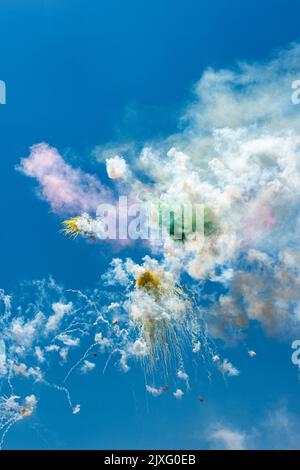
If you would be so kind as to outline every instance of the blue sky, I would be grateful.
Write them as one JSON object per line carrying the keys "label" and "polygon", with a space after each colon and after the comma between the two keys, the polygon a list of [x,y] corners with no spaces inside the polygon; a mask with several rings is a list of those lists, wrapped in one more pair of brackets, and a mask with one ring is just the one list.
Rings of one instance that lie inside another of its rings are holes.
{"label": "blue sky", "polygon": [[[34,182],[15,170],[20,158],[28,156],[30,145],[43,141],[55,146],[71,164],[93,173],[106,171],[91,156],[92,149],[100,144],[152,140],[167,136],[177,130],[178,116],[191,98],[191,88],[207,67],[225,68],[240,60],[263,60],[273,51],[299,39],[299,2],[278,0],[252,1],[226,0],[154,0],[141,2],[137,0],[105,0],[84,2],[80,0],[2,0],[0,8],[0,78],[7,84],[7,104],[0,107],[1,194],[0,199],[2,222],[0,252],[1,260],[0,287],[10,292],[22,281],[44,278],[50,275],[67,288],[85,289],[94,285],[106,269],[114,252],[82,240],[74,243],[61,235],[59,218],[49,210],[47,203],[36,197]],[[292,415],[292,433],[300,433],[299,384],[296,368],[290,361],[290,342],[279,341],[265,335],[257,325],[250,328],[247,339],[229,351],[230,360],[248,371],[233,380],[224,381],[218,374],[210,384],[201,363],[194,364],[191,357],[187,368],[196,385],[184,401],[178,402],[167,394],[155,399],[146,393],[142,367],[135,367],[127,374],[121,374],[111,366],[104,375],[99,371],[83,377],[75,375],[72,379],[73,400],[81,403],[82,411],[78,416],[71,415],[62,393],[36,385],[36,392],[41,398],[38,410],[30,420],[18,423],[7,436],[5,447],[10,449],[51,448],[208,448],[207,430],[212,422],[220,422],[233,429],[248,433],[266,434],[268,415],[280,410]],[[144,253],[142,248],[125,249],[121,256],[129,255],[138,261]],[[259,360],[251,360],[244,351],[254,344]],[[280,446],[280,442],[269,443],[259,434],[257,446]],[[203,406],[196,401],[198,393],[207,398]],[[105,358],[98,359],[103,366]]]}

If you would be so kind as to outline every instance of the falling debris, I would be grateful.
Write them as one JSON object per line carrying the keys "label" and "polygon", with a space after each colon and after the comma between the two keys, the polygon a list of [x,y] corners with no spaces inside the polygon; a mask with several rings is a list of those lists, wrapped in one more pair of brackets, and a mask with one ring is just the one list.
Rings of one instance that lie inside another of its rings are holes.
{"label": "falling debris", "polygon": [[205,401],[204,397],[200,396],[196,399],[201,403],[204,403]]}

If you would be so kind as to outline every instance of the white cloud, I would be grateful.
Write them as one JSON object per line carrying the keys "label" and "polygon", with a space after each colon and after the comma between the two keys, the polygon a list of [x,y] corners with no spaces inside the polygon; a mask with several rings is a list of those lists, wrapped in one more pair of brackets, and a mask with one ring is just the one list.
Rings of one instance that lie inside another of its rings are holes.
{"label": "white cloud", "polygon": [[258,446],[263,449],[270,450],[299,450],[300,434],[300,420],[298,415],[288,410],[287,406],[284,404],[279,404],[276,408],[270,409],[266,416],[261,422],[258,429]]}
{"label": "white cloud", "polygon": [[295,450],[299,449],[300,435],[300,420],[298,415],[288,410],[286,403],[279,403],[270,409],[261,416],[255,416],[255,421],[243,429],[219,422],[209,428],[207,435],[207,439],[213,449],[243,450],[247,449],[262,450]]}
{"label": "white cloud", "polygon": [[229,450],[246,450],[247,437],[245,433],[240,431],[234,430],[230,428],[219,425],[216,428],[210,431],[208,438],[212,443],[213,448]]}

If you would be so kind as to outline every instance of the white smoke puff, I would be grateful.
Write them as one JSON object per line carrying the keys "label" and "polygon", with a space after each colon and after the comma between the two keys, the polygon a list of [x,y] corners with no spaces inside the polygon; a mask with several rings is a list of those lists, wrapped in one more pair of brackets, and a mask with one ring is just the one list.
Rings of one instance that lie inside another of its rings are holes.
{"label": "white smoke puff", "polygon": [[44,380],[43,379],[43,373],[40,367],[29,367],[28,372],[28,376],[33,378],[36,382]]}
{"label": "white smoke puff", "polygon": [[44,372],[40,367],[36,367],[34,368],[30,368],[30,372],[32,376],[33,376],[36,381],[43,381],[44,379]]}
{"label": "white smoke puff", "polygon": [[25,405],[20,407],[18,419],[22,419],[31,416],[35,410],[37,402],[36,398],[34,395],[30,395],[30,396],[25,397],[24,404]]}
{"label": "white smoke puff", "polygon": [[265,266],[269,268],[272,267],[272,259],[268,254],[254,249],[250,249],[247,254],[247,259],[251,262],[259,262],[260,264]]}
{"label": "white smoke puff", "polygon": [[163,392],[162,388],[157,388],[152,386],[146,385],[146,389],[152,396],[156,397],[160,396]]}
{"label": "white smoke puff", "polygon": [[61,322],[65,315],[70,313],[73,307],[72,303],[64,304],[59,302],[57,303],[52,304],[52,308],[54,312],[54,314],[49,317],[45,327],[46,333],[48,333],[57,330]]}
{"label": "white smoke puff", "polygon": [[73,408],[72,413],[72,414],[76,415],[76,414],[80,413],[81,409],[81,408],[80,404],[78,404]]}
{"label": "white smoke puff", "polygon": [[[4,399],[4,403],[6,408],[9,410],[16,410],[18,407],[19,406],[18,401],[20,398],[20,396],[13,395],[6,399]],[[2,400],[2,397],[1,398]]]}
{"label": "white smoke puff", "polygon": [[12,364],[11,367],[14,372],[16,375],[20,375],[26,378],[32,377],[33,378],[37,381],[41,381],[43,377],[41,370],[39,367],[30,367],[28,368],[26,364],[22,363],[18,364]]}
{"label": "white smoke puff", "polygon": [[96,343],[103,349],[107,348],[111,346],[111,340],[108,338],[103,337],[103,336],[102,332],[98,332],[100,333],[96,333],[95,338],[94,338]]}
{"label": "white smoke puff", "polygon": [[180,401],[184,395],[184,393],[181,389],[177,389],[173,394],[175,398],[179,399]]}
{"label": "white smoke puff", "polygon": [[195,353],[198,353],[201,349],[201,343],[200,341],[196,341],[198,342],[194,343],[192,351]]}
{"label": "white smoke puff", "polygon": [[124,270],[126,270],[127,274],[136,279],[146,270],[155,271],[156,273],[158,266],[158,261],[148,256],[143,257],[143,264],[139,264],[135,263],[132,259],[128,258],[126,260],[124,263]]}
{"label": "white smoke puff", "polygon": [[171,158],[175,156],[176,152],[177,152],[175,147],[172,147],[172,149],[171,147],[167,153],[167,156]]}
{"label": "white smoke puff", "polygon": [[178,379],[179,378],[186,382],[186,387],[189,388],[189,378],[188,374],[184,371],[182,370],[178,370],[177,375]]}
{"label": "white smoke puff", "polygon": [[174,291],[174,295],[170,294],[169,296],[162,300],[161,304],[162,308],[166,313],[167,317],[171,317],[172,319],[176,321],[182,319],[186,313],[188,309],[189,305],[185,300],[178,297]]}
{"label": "white smoke puff", "polygon": [[140,339],[137,339],[131,346],[128,351],[132,354],[136,356],[146,356],[148,353],[148,347],[145,341]]}
{"label": "white smoke puff", "polygon": [[188,376],[187,373],[183,372],[185,371],[180,370],[177,372],[177,376],[182,379],[186,381],[188,380]]}
{"label": "white smoke puff", "polygon": [[105,224],[100,217],[94,218],[90,217],[88,213],[84,213],[76,219],[75,223],[80,233],[88,237],[93,237],[97,238],[102,239],[104,238],[105,230]]}
{"label": "white smoke puff", "polygon": [[72,347],[76,347],[80,345],[80,339],[78,338],[73,338],[70,336],[66,334],[60,334],[57,336],[57,340],[61,341],[65,346]]}
{"label": "white smoke puff", "polygon": [[300,261],[299,253],[289,248],[289,249],[282,250],[279,256],[282,263],[286,268],[297,273]]}
{"label": "white smoke puff", "polygon": [[234,270],[230,268],[228,269],[224,269],[224,271],[219,275],[211,276],[212,281],[219,282],[223,283],[225,286],[228,286],[231,280],[233,279],[234,275]]}
{"label": "white smoke puff", "polygon": [[[45,319],[44,315],[39,311],[32,320],[26,321],[22,317],[14,318],[12,322],[9,326],[9,336],[12,341],[14,341],[15,347],[15,351],[21,354],[23,353],[25,349],[29,349],[34,341],[41,331]],[[17,345],[21,346],[17,350]]]}
{"label": "white smoke puff", "polygon": [[14,364],[12,368],[15,373],[15,374],[25,376],[23,377],[28,377],[27,366],[26,364],[22,363],[20,364]]}
{"label": "white smoke puff", "polygon": [[69,348],[68,347],[64,347],[59,350],[59,356],[62,358],[63,362],[66,362],[68,356],[69,350]]}
{"label": "white smoke puff", "polygon": [[86,374],[90,372],[96,367],[95,363],[91,362],[87,360],[84,360],[83,364],[80,370],[82,374]]}
{"label": "white smoke puff", "polygon": [[253,357],[257,357],[255,356],[257,355],[255,351],[251,350],[249,350],[248,353],[249,356],[253,358]]}
{"label": "white smoke puff", "polygon": [[118,283],[122,285],[127,285],[129,281],[128,273],[126,268],[126,264],[124,267],[123,261],[119,258],[115,258],[111,261],[110,265],[110,269],[103,275],[103,279],[107,285],[114,285]]}
{"label": "white smoke puff", "polygon": [[27,396],[25,398],[25,402],[27,406],[33,409],[35,409],[35,408],[37,404],[37,400],[36,396],[32,394],[33,395]]}
{"label": "white smoke puff", "polygon": [[6,349],[5,344],[3,340],[0,340],[0,377],[5,375],[7,371],[6,360]]}
{"label": "white smoke puff", "polygon": [[[97,238],[101,240],[106,237],[106,226],[104,220],[102,220],[102,218],[97,216],[96,218],[90,218],[89,222],[86,225],[86,227],[82,226],[83,233],[89,236]],[[79,219],[79,229],[81,229],[81,225],[80,220],[82,219]]]}
{"label": "white smoke puff", "polygon": [[77,218],[75,223],[79,231],[83,233],[88,235],[92,235],[94,233],[93,220],[87,213],[83,213],[82,215]]}
{"label": "white smoke puff", "polygon": [[174,287],[176,283],[176,273],[170,271],[163,263],[160,263],[155,259],[147,255],[143,259],[143,264],[136,264],[132,259],[128,258],[123,262],[120,258],[115,258],[111,263],[111,269],[109,272],[109,279],[113,284],[116,280],[122,284],[128,284],[131,279],[136,281],[145,271],[150,271],[155,273],[159,279],[160,289],[163,292],[170,292]]}
{"label": "white smoke puff", "polygon": [[45,351],[48,352],[59,351],[60,349],[60,347],[58,345],[54,344],[50,345],[45,347]]}
{"label": "white smoke puff", "polygon": [[238,376],[240,373],[238,369],[234,366],[226,359],[224,359],[222,363],[219,366],[219,370],[224,374],[231,377]]}
{"label": "white smoke puff", "polygon": [[127,172],[127,166],[125,160],[121,157],[117,155],[118,156],[116,156],[112,158],[106,159],[106,165],[108,176],[112,179],[121,179],[125,177]]}
{"label": "white smoke puff", "polygon": [[37,358],[37,359],[40,363],[44,363],[45,362],[45,358],[44,353],[41,348],[40,346],[36,346],[35,349],[35,355]]}
{"label": "white smoke puff", "polygon": [[128,356],[126,352],[125,351],[121,351],[121,355],[120,362],[121,370],[126,373],[128,372],[130,368],[129,367],[127,363]]}
{"label": "white smoke puff", "polygon": [[119,303],[115,302],[111,303],[107,308],[107,311],[109,311],[117,309],[120,305]]}
{"label": "white smoke puff", "polygon": [[[158,299],[152,292],[148,292],[144,289],[135,289],[130,292],[124,305],[131,319],[137,321],[149,318],[161,320],[181,320],[190,307],[190,303],[185,297],[181,297],[177,294],[179,290],[176,286],[177,274],[167,270],[168,267],[161,264],[156,260],[148,256],[145,256],[141,265],[134,263],[131,259],[127,259],[123,264],[119,262],[117,264],[118,268],[122,273],[127,274],[127,280],[128,284],[135,282],[146,272],[153,272],[159,280],[159,288],[160,298]],[[132,276],[132,281],[129,280]],[[116,259],[114,264],[116,265]]]}
{"label": "white smoke puff", "polygon": [[12,299],[10,295],[7,295],[3,289],[0,289],[0,300],[3,302],[4,306],[5,313],[6,315],[11,313],[11,301]]}
{"label": "white smoke puff", "polygon": [[150,318],[160,320],[164,319],[168,321],[172,320],[176,321],[182,319],[189,308],[189,304],[184,300],[179,298],[175,293],[169,292],[167,296],[162,296],[159,301],[152,295],[140,289],[134,291],[125,305],[131,318],[135,321]]}
{"label": "white smoke puff", "polygon": [[154,297],[148,294],[141,290],[135,290],[132,294],[129,300],[126,305],[129,312],[130,317],[135,321],[147,318],[161,318],[161,310],[160,306],[156,301]]}

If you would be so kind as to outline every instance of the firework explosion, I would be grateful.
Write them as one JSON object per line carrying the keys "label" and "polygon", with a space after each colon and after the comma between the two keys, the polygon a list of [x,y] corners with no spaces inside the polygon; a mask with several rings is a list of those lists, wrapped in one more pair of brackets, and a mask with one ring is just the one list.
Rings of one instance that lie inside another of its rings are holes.
{"label": "firework explosion", "polygon": [[[37,302],[28,303],[25,298],[9,296],[2,292],[0,367],[3,394],[0,406],[0,428],[4,435],[16,421],[30,416],[36,408],[36,397],[30,394],[20,399],[13,383],[18,378],[52,387],[64,393],[73,413],[80,413],[80,404],[73,404],[67,387],[70,374],[87,373],[95,368],[94,356],[102,352],[108,357],[104,369],[112,362],[123,372],[128,372],[132,364],[139,361],[145,372],[147,391],[156,398],[169,390],[169,381],[175,398],[181,400],[191,387],[185,360],[188,350],[202,358],[203,367],[214,368],[226,377],[238,377],[239,370],[216,350],[214,340],[237,341],[244,337],[250,322],[258,322],[268,334],[285,336],[299,328],[300,315],[299,282],[300,278],[298,229],[300,222],[299,120],[282,91],[291,81],[291,70],[298,67],[299,46],[294,46],[268,63],[243,65],[237,70],[219,71],[208,70],[197,85],[195,101],[186,111],[186,130],[161,142],[150,144],[138,151],[133,147],[129,160],[113,153],[106,161],[107,176],[115,183],[115,191],[104,186],[97,178],[67,164],[55,149],[44,143],[33,146],[29,157],[22,159],[19,169],[25,174],[38,180],[42,197],[48,201],[53,211],[64,217],[63,232],[72,239],[81,236],[98,241],[101,249],[104,243],[105,223],[96,210],[100,203],[114,203],[117,193],[126,195],[131,203],[144,205],[150,202],[157,206],[163,237],[159,240],[148,240],[144,247],[146,255],[140,263],[120,257],[112,259],[108,272],[102,277],[101,286],[91,291],[65,291],[52,280],[31,284]],[[162,209],[201,204],[204,210],[201,237],[197,231],[193,211],[188,220],[164,219]],[[62,369],[61,383],[55,383],[50,379],[54,363]],[[101,161],[102,150],[98,147],[94,153]],[[254,359],[257,353],[250,348],[246,353]],[[75,361],[73,351],[79,351],[79,356]],[[205,288],[209,281],[210,294]],[[178,228],[182,237],[176,237]]]}

